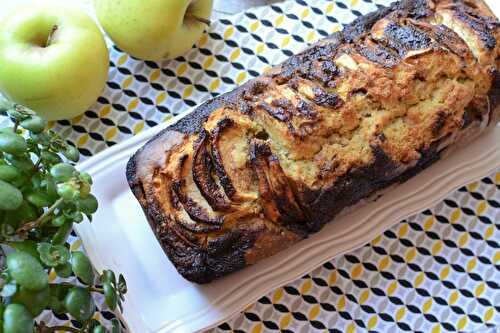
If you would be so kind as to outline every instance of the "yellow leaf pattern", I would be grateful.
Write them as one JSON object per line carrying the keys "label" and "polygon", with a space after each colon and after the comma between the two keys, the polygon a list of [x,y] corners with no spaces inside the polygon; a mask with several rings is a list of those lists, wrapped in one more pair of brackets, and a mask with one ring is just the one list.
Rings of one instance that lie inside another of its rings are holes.
{"label": "yellow leaf pattern", "polygon": [[274,303],[278,303],[281,299],[283,296],[284,292],[282,288],[278,288],[280,289],[277,289],[272,298],[272,302]]}

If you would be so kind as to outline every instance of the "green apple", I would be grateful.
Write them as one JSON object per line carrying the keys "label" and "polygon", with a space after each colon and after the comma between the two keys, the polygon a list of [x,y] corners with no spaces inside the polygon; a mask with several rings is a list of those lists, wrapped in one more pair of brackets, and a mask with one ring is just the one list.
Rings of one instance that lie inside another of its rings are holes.
{"label": "green apple", "polygon": [[97,16],[103,28],[118,47],[135,57],[147,60],[154,60],[171,59],[181,55],[190,49],[200,37],[209,22],[212,6],[212,0],[94,0],[94,5]]}
{"label": "green apple", "polygon": [[80,10],[59,2],[36,1],[33,5],[19,8],[0,22],[0,91],[11,100],[29,107],[48,120],[67,119],[82,113],[93,104],[102,91],[108,76],[109,54],[102,34],[94,21]]}

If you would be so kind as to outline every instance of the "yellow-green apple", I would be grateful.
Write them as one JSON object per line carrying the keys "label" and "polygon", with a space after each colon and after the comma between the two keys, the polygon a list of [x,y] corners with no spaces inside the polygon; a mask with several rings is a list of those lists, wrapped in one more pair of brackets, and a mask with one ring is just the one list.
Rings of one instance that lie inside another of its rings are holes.
{"label": "yellow-green apple", "polygon": [[208,22],[212,7],[212,0],[112,0],[94,0],[94,6],[99,21],[114,43],[121,49],[135,57],[147,60],[158,60],[174,58],[181,55],[191,48],[200,37]]}
{"label": "yellow-green apple", "polygon": [[93,104],[103,89],[108,76],[109,54],[102,33],[91,18],[78,9],[59,2],[36,1],[33,5],[19,8],[0,22],[0,89],[9,99],[29,107],[48,120],[67,119],[82,113]]}

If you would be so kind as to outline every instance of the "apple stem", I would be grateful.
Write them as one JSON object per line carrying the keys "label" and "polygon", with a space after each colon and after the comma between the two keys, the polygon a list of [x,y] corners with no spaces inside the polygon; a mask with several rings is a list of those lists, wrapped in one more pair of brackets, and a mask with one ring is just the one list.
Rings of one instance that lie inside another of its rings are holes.
{"label": "apple stem", "polygon": [[201,17],[198,16],[193,14],[188,13],[184,16],[188,19],[192,19],[207,25],[208,27],[211,23],[212,22],[208,19]]}
{"label": "apple stem", "polygon": [[54,33],[57,31],[58,27],[57,25],[54,25],[52,28],[50,33],[49,33],[45,47],[48,47],[50,44],[52,40]]}

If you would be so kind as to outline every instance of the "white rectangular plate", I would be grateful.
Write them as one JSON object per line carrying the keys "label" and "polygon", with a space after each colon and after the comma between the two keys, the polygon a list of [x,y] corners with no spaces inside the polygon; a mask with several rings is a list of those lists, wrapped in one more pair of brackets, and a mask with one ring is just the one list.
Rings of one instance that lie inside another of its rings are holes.
{"label": "white rectangular plate", "polygon": [[257,264],[207,285],[200,286],[186,281],[179,275],[162,250],[147,222],[141,208],[129,189],[125,175],[126,163],[131,155],[160,130],[181,117],[176,117],[171,122],[160,125],[109,149],[85,161],[79,168],[90,173],[94,179],[93,191],[101,203],[92,223],[85,222],[77,226],[77,230],[94,265],[100,271],[108,267],[125,275],[129,288],[125,304],[123,317],[132,332],[193,332],[217,325],[274,289],[298,278],[316,267],[338,255],[362,246],[399,221],[428,207],[442,199],[454,189],[488,174],[500,167],[500,125],[467,146],[454,152],[450,157],[440,161],[415,177],[385,194],[382,198],[335,220],[318,233],[290,248]]}

